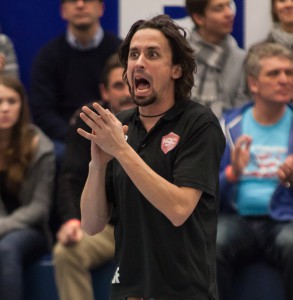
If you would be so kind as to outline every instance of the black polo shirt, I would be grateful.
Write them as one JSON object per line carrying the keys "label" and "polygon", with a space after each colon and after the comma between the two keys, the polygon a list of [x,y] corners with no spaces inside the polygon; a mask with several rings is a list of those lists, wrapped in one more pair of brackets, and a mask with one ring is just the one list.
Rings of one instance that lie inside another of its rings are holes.
{"label": "black polo shirt", "polygon": [[218,203],[218,179],[220,159],[225,147],[225,140],[217,119],[209,109],[193,101],[178,101],[174,107],[165,115],[156,124],[148,133],[140,122],[137,108],[120,113],[118,117],[124,125],[128,125],[128,142],[146,163],[158,174],[175,185],[194,188],[204,192],[195,210],[183,225],[176,227],[142,195],[120,165],[116,159],[112,161],[107,178],[107,197],[116,207],[119,215],[115,230],[117,269],[112,282],[112,299],[121,299],[125,297],[157,297],[165,299],[187,299],[206,300],[217,299],[215,267],[216,259],[215,246]]}

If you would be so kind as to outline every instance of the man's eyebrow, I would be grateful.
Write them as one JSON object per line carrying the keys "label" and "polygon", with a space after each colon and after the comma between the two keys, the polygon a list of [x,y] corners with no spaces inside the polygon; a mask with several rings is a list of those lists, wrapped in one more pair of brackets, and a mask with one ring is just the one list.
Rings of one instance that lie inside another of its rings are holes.
{"label": "man's eyebrow", "polygon": [[[147,50],[160,50],[160,47],[158,46],[150,46],[145,48],[147,48]],[[140,48],[136,46],[132,47],[131,48],[130,46],[129,51],[136,51]]]}
{"label": "man's eyebrow", "polygon": [[129,51],[134,51],[139,49],[136,47],[131,47],[130,46]]}
{"label": "man's eyebrow", "polygon": [[158,46],[151,46],[146,49],[150,50],[160,50],[160,47]]}

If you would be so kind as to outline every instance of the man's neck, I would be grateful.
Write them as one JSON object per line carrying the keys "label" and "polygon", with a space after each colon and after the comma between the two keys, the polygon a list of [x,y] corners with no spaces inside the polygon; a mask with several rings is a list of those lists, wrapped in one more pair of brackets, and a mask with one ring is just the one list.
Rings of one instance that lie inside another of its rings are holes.
{"label": "man's neck", "polygon": [[96,24],[90,27],[86,30],[81,30],[75,27],[69,25],[68,28],[68,29],[80,44],[84,46],[87,46],[90,41],[92,40],[99,29],[101,24],[97,23]]}
{"label": "man's neck", "polygon": [[283,116],[285,112],[286,108],[286,104],[281,104],[277,103],[273,104],[274,103],[268,103],[264,104],[256,101],[256,102],[253,108],[253,115],[255,120],[259,123],[263,125],[272,125],[278,122]]}
{"label": "man's neck", "polygon": [[140,119],[146,130],[148,131],[155,126],[155,125],[159,120],[161,118],[175,105],[175,101],[173,100],[168,103],[164,103],[164,105],[157,105],[157,103],[152,105],[143,107],[139,107]]}

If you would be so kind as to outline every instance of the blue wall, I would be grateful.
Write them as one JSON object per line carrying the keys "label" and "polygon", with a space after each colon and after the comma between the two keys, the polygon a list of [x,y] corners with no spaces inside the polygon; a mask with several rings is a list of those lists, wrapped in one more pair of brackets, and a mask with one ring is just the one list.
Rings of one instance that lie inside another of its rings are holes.
{"label": "blue wall", "polygon": [[[1,31],[9,36],[14,43],[18,58],[20,67],[21,79],[28,89],[31,65],[36,54],[42,45],[65,30],[65,23],[61,20],[59,12],[60,0],[0,0],[0,27]],[[118,34],[118,10],[119,0],[105,0],[106,6],[105,14],[101,21],[104,28]],[[243,4],[244,0],[236,0],[237,10],[236,21],[233,33],[241,47],[243,44]],[[165,12],[176,17],[183,17],[185,12],[183,8],[175,9],[171,7],[166,7]]]}
{"label": "blue wall", "polygon": [[[43,44],[61,33],[65,31],[65,23],[61,20],[59,12],[60,0],[0,0],[0,31],[8,35],[12,40],[14,44],[19,62],[20,67],[21,79],[27,88],[29,85],[29,80],[31,65],[35,55]],[[105,28],[116,33],[118,32],[118,17],[117,0],[110,0],[112,1],[107,1],[105,14],[101,21]]]}

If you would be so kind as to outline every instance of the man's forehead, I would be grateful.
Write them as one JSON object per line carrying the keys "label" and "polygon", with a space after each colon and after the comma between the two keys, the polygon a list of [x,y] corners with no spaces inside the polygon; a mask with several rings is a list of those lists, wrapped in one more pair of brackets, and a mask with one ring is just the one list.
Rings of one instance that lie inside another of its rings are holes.
{"label": "man's forehead", "polygon": [[265,57],[260,59],[260,69],[265,72],[268,72],[273,70],[284,69],[284,68],[289,69],[293,69],[293,60],[289,59],[291,58],[275,56],[270,56],[272,57]]}
{"label": "man's forehead", "polygon": [[154,47],[159,47],[165,43],[166,43],[166,38],[160,30],[149,28],[145,28],[147,29],[141,29],[136,32],[133,36],[130,43],[130,48],[138,48],[142,46],[147,47],[151,47],[156,48]]}
{"label": "man's forehead", "polygon": [[285,64],[288,65],[293,65],[293,59],[288,58],[290,57],[274,56],[270,56],[268,57],[264,57],[259,60],[261,65],[263,66],[267,66],[267,67],[271,66],[275,66],[280,65],[280,66]]}

